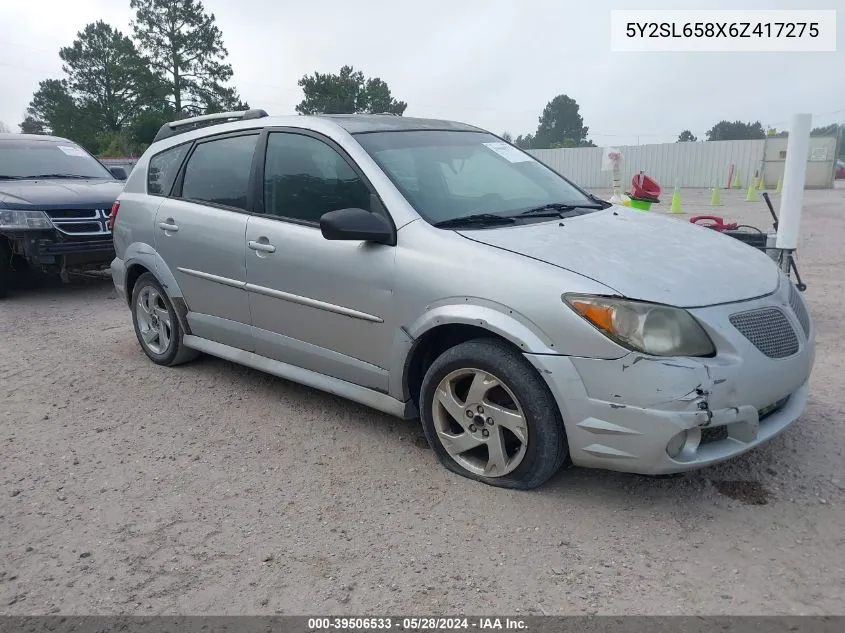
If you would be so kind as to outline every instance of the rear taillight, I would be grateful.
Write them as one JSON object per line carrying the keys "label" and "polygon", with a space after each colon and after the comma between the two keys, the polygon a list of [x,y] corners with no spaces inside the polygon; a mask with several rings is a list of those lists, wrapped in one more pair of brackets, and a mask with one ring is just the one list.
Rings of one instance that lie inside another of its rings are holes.
{"label": "rear taillight", "polygon": [[120,201],[115,201],[112,206],[108,220],[107,226],[110,231],[113,231],[114,226],[118,213],[120,206]]}

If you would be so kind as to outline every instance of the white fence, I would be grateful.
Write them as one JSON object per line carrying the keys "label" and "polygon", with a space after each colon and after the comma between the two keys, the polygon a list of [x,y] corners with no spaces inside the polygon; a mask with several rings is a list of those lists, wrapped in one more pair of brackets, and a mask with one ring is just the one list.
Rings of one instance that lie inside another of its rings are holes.
{"label": "white fence", "polygon": [[[773,137],[763,140],[687,142],[618,147],[622,153],[623,187],[629,187],[632,176],[641,170],[660,184],[664,191],[671,190],[677,182],[681,187],[701,188],[727,187],[732,164],[738,173],[742,186],[747,187],[752,177],[762,174],[768,187],[774,187],[783,174],[787,139],[783,137]],[[611,173],[601,171],[603,148],[569,148],[565,149],[528,150],[536,157],[580,186],[587,188],[608,188],[611,184]],[[835,137],[812,137],[810,141],[806,188],[833,188],[836,141]],[[129,173],[137,160],[133,158],[105,158],[101,161],[108,166],[122,166]]]}
{"label": "white fence", "polygon": [[[727,187],[732,164],[743,186],[748,186],[749,179],[762,172],[767,185],[774,186],[782,175],[787,138],[774,137],[763,140],[690,142],[632,146],[621,146],[623,186],[628,186],[633,175],[642,171],[659,183],[664,190],[669,190],[677,184],[682,187]],[[577,184],[586,188],[606,188],[611,186],[611,173],[601,171],[604,148],[568,148],[564,149],[529,150],[530,153]],[[836,138],[815,137],[811,139],[806,184],[807,188],[831,188],[833,184]]]}

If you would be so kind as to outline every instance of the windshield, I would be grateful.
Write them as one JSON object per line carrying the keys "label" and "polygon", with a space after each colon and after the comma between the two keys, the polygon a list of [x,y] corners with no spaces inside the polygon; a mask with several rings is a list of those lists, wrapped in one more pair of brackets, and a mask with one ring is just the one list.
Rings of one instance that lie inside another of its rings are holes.
{"label": "windshield", "polygon": [[434,131],[395,131],[356,134],[356,139],[385,172],[422,217],[434,225],[477,213],[509,214],[554,204],[594,207],[596,203],[558,174],[537,161],[533,157],[485,132]]}
{"label": "windshield", "polygon": [[23,140],[0,140],[0,179],[30,179],[36,177],[60,177],[102,179],[115,179],[105,167],[79,146],[69,142],[44,140]]}

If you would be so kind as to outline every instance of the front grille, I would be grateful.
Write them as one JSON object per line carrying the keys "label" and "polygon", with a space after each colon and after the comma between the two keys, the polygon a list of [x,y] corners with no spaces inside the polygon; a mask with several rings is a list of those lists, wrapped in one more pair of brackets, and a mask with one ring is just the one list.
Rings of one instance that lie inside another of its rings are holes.
{"label": "front grille", "polygon": [[795,314],[806,336],[809,337],[810,329],[810,322],[808,309],[800,293],[797,289],[794,284],[790,284],[790,292],[789,303],[792,310]]}
{"label": "front grille", "polygon": [[107,223],[110,209],[68,209],[48,210],[46,213],[57,230],[66,235],[110,235]]}
{"label": "front grille", "polygon": [[790,357],[799,351],[799,343],[795,332],[784,312],[777,308],[769,307],[734,314],[730,316],[730,323],[757,348],[768,357],[777,359]]}

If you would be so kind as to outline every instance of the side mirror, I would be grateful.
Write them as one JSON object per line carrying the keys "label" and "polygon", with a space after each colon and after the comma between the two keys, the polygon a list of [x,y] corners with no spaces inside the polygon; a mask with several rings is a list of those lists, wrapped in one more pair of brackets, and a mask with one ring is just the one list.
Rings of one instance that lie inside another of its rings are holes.
{"label": "side mirror", "polygon": [[393,228],[387,220],[381,215],[358,208],[347,208],[326,213],[320,217],[320,226],[323,237],[328,240],[366,241],[395,246],[395,233]]}
{"label": "side mirror", "polygon": [[123,181],[127,180],[128,176],[124,168],[120,167],[112,167],[108,169],[115,179]]}

